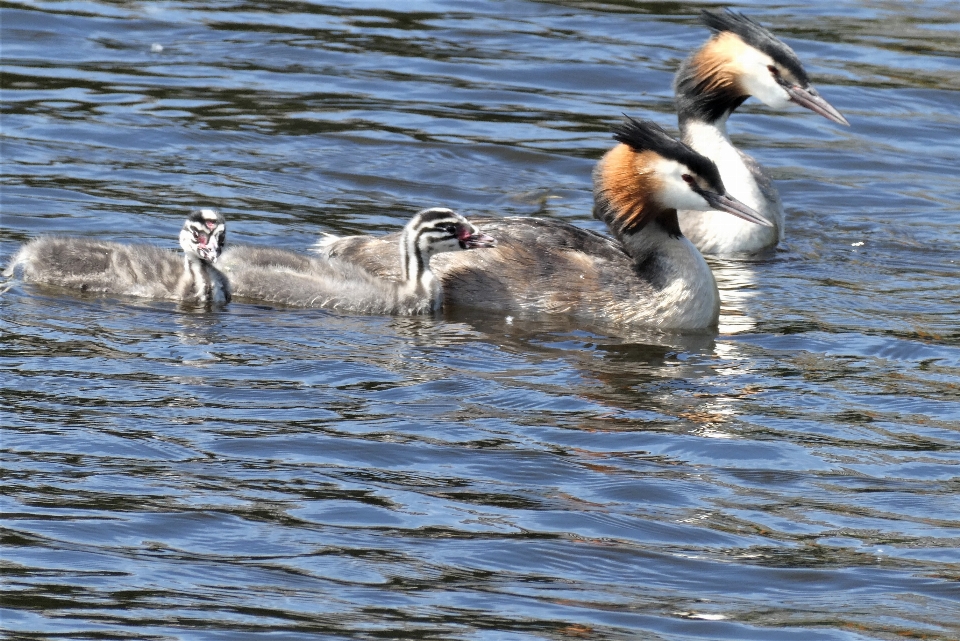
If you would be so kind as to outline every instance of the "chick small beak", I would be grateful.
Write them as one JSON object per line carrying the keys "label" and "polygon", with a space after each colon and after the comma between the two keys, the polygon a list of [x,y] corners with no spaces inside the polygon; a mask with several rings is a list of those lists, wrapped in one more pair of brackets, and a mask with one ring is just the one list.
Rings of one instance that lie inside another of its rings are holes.
{"label": "chick small beak", "polygon": [[818,94],[813,87],[804,88],[794,85],[785,86],[786,90],[793,102],[816,113],[821,115],[832,121],[845,126],[850,126],[849,123],[843,115]]}
{"label": "chick small beak", "polygon": [[219,253],[216,248],[212,247],[200,247],[196,250],[201,259],[211,264],[215,264],[219,257]]}
{"label": "chick small beak", "polygon": [[497,243],[494,237],[479,231],[477,231],[460,240],[462,246],[466,249],[489,248],[496,247]]}
{"label": "chick small beak", "polygon": [[718,210],[726,212],[753,223],[769,227],[774,226],[771,222],[764,218],[757,212],[733,197],[723,194],[705,190],[699,192],[711,207]]}

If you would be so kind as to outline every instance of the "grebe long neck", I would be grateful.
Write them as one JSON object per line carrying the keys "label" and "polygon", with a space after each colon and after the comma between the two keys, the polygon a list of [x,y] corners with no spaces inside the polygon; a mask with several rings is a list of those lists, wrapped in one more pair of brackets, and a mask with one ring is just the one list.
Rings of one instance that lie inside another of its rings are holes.
{"label": "grebe long neck", "polygon": [[769,178],[755,160],[738,150],[731,141],[727,133],[725,116],[711,122],[691,117],[681,122],[681,139],[694,150],[714,161],[728,193],[760,214],[772,225],[765,227],[732,218],[723,212],[682,212],[680,218],[683,231],[703,253],[728,253],[734,251],[756,251],[776,245],[782,239],[784,232],[784,213],[779,197]]}
{"label": "grebe long neck", "polygon": [[683,121],[680,128],[681,138],[691,148],[714,161],[717,166],[724,185],[729,193],[745,204],[762,213],[767,205],[767,199],[759,187],[756,163],[737,149],[732,142],[727,132],[727,118],[725,116],[711,122],[692,118]]}
{"label": "grebe long neck", "polygon": [[634,261],[638,276],[649,282],[654,292],[654,300],[650,301],[651,312],[667,326],[709,326],[715,323],[719,313],[719,297],[713,275],[701,254],[682,234],[678,222],[677,210],[660,204],[656,196],[663,188],[663,180],[654,169],[659,161],[652,152],[636,152],[624,143],[607,152],[594,170],[595,217],[605,222]]}
{"label": "grebe long neck", "polygon": [[703,213],[682,213],[680,218],[684,232],[703,251],[710,253],[742,250],[753,251],[776,244],[783,233],[783,211],[775,191],[757,163],[734,147],[727,130],[728,117],[750,96],[729,63],[732,50],[744,50],[745,46],[738,36],[728,33],[717,35],[683,63],[677,73],[675,81],[676,101],[681,139],[692,149],[715,162],[728,193],[758,212],[774,226],[762,227],[744,221],[734,220],[719,212]]}
{"label": "grebe long neck", "polygon": [[615,221],[627,219],[636,211],[646,211],[649,217],[643,225],[611,227],[627,253],[634,261],[638,274],[649,282],[657,292],[665,293],[670,290],[669,298],[680,290],[688,290],[692,292],[708,292],[710,300],[706,306],[712,310],[717,288],[712,273],[701,254],[681,233],[676,210],[663,208],[648,200],[645,205],[635,202],[620,210],[609,209],[614,203],[601,193],[597,198],[596,209],[598,217],[606,216]]}
{"label": "grebe long neck", "polygon": [[730,63],[750,50],[740,37],[727,31],[715,35],[681,64],[674,79],[675,101],[681,138],[691,148],[714,161],[718,167],[725,187],[741,201],[756,209],[761,204],[757,197],[760,196],[755,180],[741,155],[730,140],[727,130],[728,118],[751,94],[744,88],[738,66]]}
{"label": "grebe long neck", "polygon": [[730,140],[727,130],[728,117],[751,95],[743,86],[736,67],[729,62],[749,49],[737,35],[726,32],[716,35],[702,47],[683,62],[677,72],[674,83],[675,97],[681,139],[694,150],[708,157],[718,165],[725,187],[731,191],[733,187],[724,171],[729,162],[742,166],[744,162]]}
{"label": "grebe long neck", "polygon": [[227,304],[230,300],[229,289],[221,273],[214,267],[194,254],[187,252],[184,258],[184,269],[177,286],[178,299],[187,300],[195,300],[200,303],[210,303],[218,305]]}
{"label": "grebe long neck", "polygon": [[667,210],[639,232],[622,237],[623,245],[634,260],[638,275],[650,283],[656,293],[653,305],[657,317],[665,326],[711,326],[719,319],[720,300],[715,278],[703,257],[694,245],[680,233],[676,210]]}
{"label": "grebe long neck", "polygon": [[419,224],[408,224],[402,232],[399,244],[400,253],[402,282],[398,293],[400,298],[414,297],[425,298],[435,301],[432,309],[438,309],[442,304],[442,289],[430,268],[430,260],[434,252],[431,246],[430,240]]}

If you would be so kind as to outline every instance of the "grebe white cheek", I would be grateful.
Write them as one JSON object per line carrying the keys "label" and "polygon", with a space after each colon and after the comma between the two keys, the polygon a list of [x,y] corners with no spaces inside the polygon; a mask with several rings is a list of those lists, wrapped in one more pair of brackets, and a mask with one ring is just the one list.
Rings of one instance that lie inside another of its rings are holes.
{"label": "grebe white cheek", "polygon": [[784,110],[793,106],[790,95],[778,79],[780,75],[775,62],[770,56],[752,47],[744,45],[742,49],[741,58],[734,63],[740,70],[740,82],[745,93],[756,98],[772,109]]}

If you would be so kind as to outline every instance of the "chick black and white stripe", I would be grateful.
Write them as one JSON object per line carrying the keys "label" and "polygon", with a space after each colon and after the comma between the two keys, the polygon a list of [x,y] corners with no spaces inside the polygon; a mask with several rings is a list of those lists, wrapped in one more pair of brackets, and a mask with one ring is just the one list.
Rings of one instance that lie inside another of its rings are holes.
{"label": "chick black and white stripe", "polygon": [[394,245],[400,251],[396,267],[400,279],[393,280],[376,276],[357,264],[333,258],[309,258],[285,250],[247,246],[234,247],[224,255],[224,268],[236,296],[251,300],[275,303],[297,307],[322,308],[370,314],[414,315],[432,313],[439,310],[443,301],[443,291],[430,266],[431,258],[437,254],[495,246],[495,241],[453,210],[442,208],[422,210],[407,223]]}
{"label": "chick black and white stripe", "polygon": [[45,236],[26,243],[13,258],[5,271],[7,277],[19,273],[25,282],[58,286],[86,293],[122,295],[221,305],[230,301],[230,291],[227,281],[214,265],[222,252],[226,237],[226,228],[223,216],[214,209],[201,209],[190,214],[179,233],[179,241],[184,253],[182,257],[173,251],[145,244],[125,244],[84,238]]}

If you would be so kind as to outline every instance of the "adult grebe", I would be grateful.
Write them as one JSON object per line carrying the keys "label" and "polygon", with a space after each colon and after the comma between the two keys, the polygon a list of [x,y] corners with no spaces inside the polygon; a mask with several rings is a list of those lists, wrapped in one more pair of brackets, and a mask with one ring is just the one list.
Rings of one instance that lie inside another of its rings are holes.
{"label": "adult grebe", "polygon": [[704,23],[716,32],[705,44],[682,63],[675,77],[674,85],[681,137],[692,148],[715,162],[729,193],[761,214],[773,226],[761,226],[734,220],[720,212],[679,211],[680,229],[703,253],[718,254],[759,251],[777,244],[784,235],[784,215],[780,198],[770,179],[754,159],[738,150],[732,143],[727,133],[726,125],[729,115],[748,98],[754,96],[772,108],[783,109],[792,104],[800,105],[842,125],[850,125],[840,113],[818,94],[793,50],[762,26],[743,15],[731,11],[717,12],[702,10],[701,17]]}
{"label": "adult grebe", "polygon": [[[617,240],[555,220],[534,218],[480,218],[475,221],[498,238],[498,247],[487,251],[438,256],[434,264],[452,305],[491,308],[514,314],[564,314],[594,322],[679,329],[700,329],[717,325],[720,301],[714,278],[699,251],[679,232],[677,209],[722,210],[758,224],[770,225],[755,212],[727,194],[715,164],[669,135],[653,122],[628,118],[613,131],[618,144],[601,159],[594,172],[595,215],[609,224]],[[315,248],[322,256],[355,264],[380,276],[397,278],[396,234],[378,238],[363,236],[323,238]]]}

